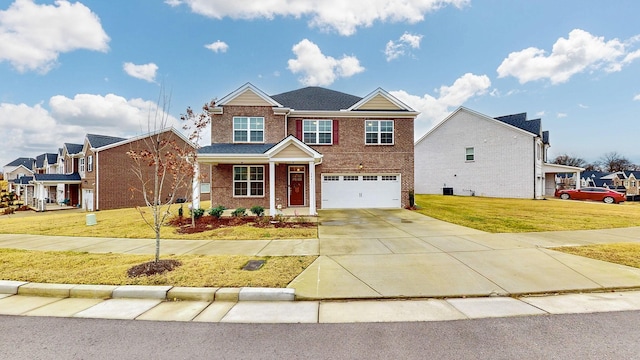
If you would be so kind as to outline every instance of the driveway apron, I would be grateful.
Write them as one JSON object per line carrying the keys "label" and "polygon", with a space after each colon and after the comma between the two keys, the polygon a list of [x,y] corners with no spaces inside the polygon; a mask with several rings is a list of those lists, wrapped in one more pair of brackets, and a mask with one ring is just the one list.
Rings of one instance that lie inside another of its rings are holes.
{"label": "driveway apron", "polygon": [[492,234],[444,222],[411,211],[399,209],[351,209],[347,210],[319,210],[319,258],[293,281],[288,286],[294,288],[298,299],[346,299],[444,297],[510,295],[605,289],[625,287],[640,287],[640,269],[628,267],[557,252],[543,247],[604,242],[628,242],[640,238],[640,228],[566,232],[560,233]]}

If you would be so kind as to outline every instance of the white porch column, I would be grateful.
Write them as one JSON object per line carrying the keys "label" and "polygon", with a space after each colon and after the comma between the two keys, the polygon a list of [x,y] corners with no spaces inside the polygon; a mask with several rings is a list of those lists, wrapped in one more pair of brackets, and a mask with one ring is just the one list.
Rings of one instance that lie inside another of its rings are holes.
{"label": "white porch column", "polygon": [[581,188],[581,184],[580,173],[579,171],[575,173],[576,181],[575,189],[576,187],[576,189],[580,189]]}
{"label": "white porch column", "polygon": [[269,212],[270,216],[276,215],[276,210],[275,189],[275,183],[276,175],[275,177],[276,170],[274,161],[269,161]]}
{"label": "white porch column", "polygon": [[192,209],[199,209],[200,207],[200,164],[197,162],[195,162],[194,165],[192,187]]}
{"label": "white porch column", "polygon": [[313,216],[317,215],[316,208],[316,192],[315,169],[315,165],[314,161],[310,161],[309,164],[309,215]]}

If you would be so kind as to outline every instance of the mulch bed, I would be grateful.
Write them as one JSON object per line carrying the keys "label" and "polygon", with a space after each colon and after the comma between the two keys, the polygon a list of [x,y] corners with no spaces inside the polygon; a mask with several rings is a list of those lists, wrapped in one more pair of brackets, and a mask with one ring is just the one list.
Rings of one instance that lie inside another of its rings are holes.
{"label": "mulch bed", "polygon": [[168,225],[176,227],[179,234],[186,234],[197,233],[221,228],[239,226],[249,224],[252,226],[262,228],[304,228],[317,226],[316,222],[288,221],[271,221],[271,218],[267,217],[246,216],[242,217],[224,217],[218,218],[211,216],[203,216],[195,220],[195,228],[190,217],[177,217],[169,221]]}
{"label": "mulch bed", "polygon": [[127,275],[132,278],[134,277],[147,276],[158,274],[161,274],[167,271],[171,271],[183,264],[180,261],[168,259],[164,260],[159,260],[158,262],[152,261],[134,266],[127,270]]}

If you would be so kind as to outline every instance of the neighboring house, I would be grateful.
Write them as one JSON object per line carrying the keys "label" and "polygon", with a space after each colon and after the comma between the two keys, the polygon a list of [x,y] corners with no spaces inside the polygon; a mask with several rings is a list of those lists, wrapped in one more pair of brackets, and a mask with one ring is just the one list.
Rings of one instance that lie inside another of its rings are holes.
{"label": "neighboring house", "polygon": [[529,198],[538,199],[547,196],[553,196],[556,188],[556,173],[574,173],[576,177],[582,169],[574,167],[546,163],[549,145],[549,132],[542,130],[541,119],[527,119],[526,113],[517,114],[493,118],[463,107],[460,107],[423,136],[415,144],[415,192],[426,194],[446,194],[514,198]]}
{"label": "neighboring house", "polygon": [[[184,135],[172,128],[168,128],[128,139],[124,138],[92,134],[87,134],[83,144],[78,147],[71,144],[66,144],[62,151],[65,155],[66,176],[70,176],[64,182],[70,196],[72,205],[78,205],[88,211],[114,209],[139,206],[146,206],[141,192],[132,190],[141,188],[141,181],[133,174],[134,161],[127,155],[127,151],[145,148],[145,142],[152,136],[158,136],[164,140],[174,140],[186,146],[194,146]],[[180,186],[178,194],[190,192],[191,183]],[[153,167],[149,167],[146,171],[151,172]],[[165,189],[167,196],[170,190]]]}
{"label": "neighboring house", "polygon": [[27,157],[20,157],[7,164],[3,168],[3,176],[4,180],[8,181],[8,191],[15,192],[18,197],[23,200],[25,194],[29,185],[27,179],[22,179],[20,178],[33,176],[36,163],[36,159]]}
{"label": "neighboring house", "polygon": [[639,185],[640,177],[640,171],[624,171],[619,173],[613,180],[613,185],[618,188],[625,187],[627,195],[640,195],[640,183]]}
{"label": "neighboring house", "polygon": [[408,205],[409,192],[413,189],[413,138],[414,120],[418,113],[380,88],[363,98],[319,87],[308,87],[276,95],[269,96],[251,84],[246,84],[223,98],[211,110],[212,120],[211,145],[199,149],[198,163],[212,165],[210,172],[212,205],[220,204],[228,208],[263,206],[273,214],[279,209],[295,207],[308,208],[309,214],[315,215],[317,209],[345,208],[399,208]]}

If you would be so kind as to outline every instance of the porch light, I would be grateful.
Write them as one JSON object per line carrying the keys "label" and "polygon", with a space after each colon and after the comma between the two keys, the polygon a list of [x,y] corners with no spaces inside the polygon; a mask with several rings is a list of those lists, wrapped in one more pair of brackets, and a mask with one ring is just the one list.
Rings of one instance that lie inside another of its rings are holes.
{"label": "porch light", "polygon": [[362,170],[364,166],[363,165],[361,162],[358,166],[358,169],[361,170]]}

